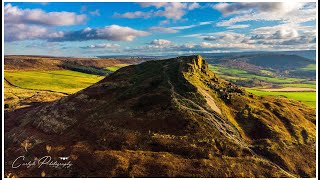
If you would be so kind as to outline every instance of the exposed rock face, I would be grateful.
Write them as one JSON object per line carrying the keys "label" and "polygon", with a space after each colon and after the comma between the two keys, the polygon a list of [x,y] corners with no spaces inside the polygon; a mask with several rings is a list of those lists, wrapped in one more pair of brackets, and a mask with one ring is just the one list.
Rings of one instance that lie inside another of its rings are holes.
{"label": "exposed rock face", "polygon": [[[69,156],[73,164],[72,169],[57,171],[51,168],[45,168],[46,176],[57,177],[315,177],[316,168],[315,157],[315,111],[299,103],[282,98],[255,96],[236,86],[217,77],[213,72],[209,71],[207,62],[200,56],[190,56],[158,61],[151,61],[123,68],[94,85],[77,93],[50,104],[45,105],[29,111],[24,115],[16,117],[21,124],[6,134],[6,173],[12,173],[21,177],[40,176],[41,172],[38,168],[22,169],[16,170],[9,167],[16,156],[26,153],[20,144],[26,140],[31,144],[28,148],[29,158],[42,156],[48,154],[55,158],[62,156]],[[48,146],[52,147],[48,153]]]}

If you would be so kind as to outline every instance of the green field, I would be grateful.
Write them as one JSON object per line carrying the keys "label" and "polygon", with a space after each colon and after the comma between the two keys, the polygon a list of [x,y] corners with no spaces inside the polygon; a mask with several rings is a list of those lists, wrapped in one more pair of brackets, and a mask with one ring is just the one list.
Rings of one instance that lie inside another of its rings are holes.
{"label": "green field", "polygon": [[255,89],[248,89],[246,90],[256,95],[263,96],[284,96],[290,99],[291,99],[295,100],[300,101],[305,104],[315,108],[316,106],[316,92],[271,92],[263,91]]}
{"label": "green field", "polygon": [[264,74],[268,76],[273,76],[276,75],[272,72],[267,70],[260,70],[260,73]]}
{"label": "green field", "polygon": [[5,78],[12,84],[21,88],[31,89],[38,90],[47,90],[71,94],[81,90],[95,83],[104,78],[104,76],[101,76],[83,73],[78,72],[69,70],[55,70],[53,71],[5,71]]}
{"label": "green field", "polygon": [[[256,79],[272,83],[284,84],[293,83],[299,82],[304,80],[305,79],[291,78],[285,78],[266,76],[262,76],[251,73],[247,71],[233,68],[229,68],[216,65],[209,65],[210,70],[211,70],[222,77],[229,79],[231,79],[227,77],[235,77],[232,79],[251,79],[256,78]],[[271,73],[273,72],[266,71],[262,71],[265,73]]]}
{"label": "green field", "polygon": [[299,68],[299,70],[306,71],[315,71],[316,69],[316,64],[310,64],[306,66],[307,67]]}
{"label": "green field", "polygon": [[104,68],[110,71],[114,71],[113,72],[118,70],[119,69],[123,67],[128,66],[128,64],[117,64],[117,65],[105,67],[107,68]]}
{"label": "green field", "polygon": [[281,84],[282,87],[292,87],[307,88],[312,88],[316,89],[316,84],[302,84],[304,83],[298,84],[293,83],[291,84]]}

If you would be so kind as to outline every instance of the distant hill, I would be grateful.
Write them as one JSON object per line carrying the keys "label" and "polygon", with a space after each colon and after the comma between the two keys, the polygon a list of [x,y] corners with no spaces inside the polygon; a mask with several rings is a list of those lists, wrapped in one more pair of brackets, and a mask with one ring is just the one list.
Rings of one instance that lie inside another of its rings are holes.
{"label": "distant hill", "polygon": [[220,53],[202,53],[202,56],[206,58],[208,58],[216,56],[233,56],[250,55],[268,54],[279,55],[295,55],[312,60],[316,61],[316,50],[301,50],[297,51],[261,51],[243,52],[238,52]]}
{"label": "distant hill", "polygon": [[120,64],[137,64],[143,61],[139,59],[130,58],[132,59],[124,58],[79,58],[61,57],[39,56],[29,56],[11,55],[9,56],[5,56],[4,61],[4,70],[27,71],[42,71],[64,69],[76,71],[91,74],[100,75],[104,76],[112,72],[104,68],[108,66],[112,66]]}
{"label": "distant hill", "polygon": [[[5,170],[6,174],[11,173],[19,177],[40,177],[44,170],[46,177],[316,177],[316,171],[316,121],[315,110],[298,102],[279,97],[262,97],[256,96],[233,84],[221,79],[208,69],[208,63],[199,56],[185,56],[165,60],[151,61],[125,67],[118,70],[97,83],[75,94],[63,98],[57,101],[18,112],[6,114],[5,123],[17,124],[14,128],[6,129],[5,140],[5,157],[6,161]],[[67,156],[72,164],[72,169],[57,169],[48,167],[42,170],[36,167],[17,169],[12,169],[11,164],[15,158],[22,155],[26,155],[28,160],[37,157],[49,155],[56,159],[62,156]]]}
{"label": "distant hill", "polygon": [[314,60],[315,62],[316,58],[316,50],[306,50],[304,51],[288,51],[272,52],[275,54],[280,54],[291,55],[295,55],[306,58],[312,60]]}
{"label": "distant hill", "polygon": [[[315,61],[296,55],[276,54],[269,53],[265,54],[260,54],[240,55],[218,56],[208,58],[208,62],[211,64],[219,64],[228,67],[240,69],[245,70],[259,74],[260,70],[267,70],[277,74],[281,76],[297,77],[302,78],[309,78],[314,79],[316,76],[315,68],[307,68],[311,66],[315,67]],[[300,70],[303,69],[305,70]]]}
{"label": "distant hill", "polygon": [[286,70],[299,68],[307,66],[308,64],[312,64],[315,62],[314,61],[295,55],[273,54],[257,54],[255,55],[247,55],[227,56],[215,58],[210,58],[209,63],[218,64],[222,63],[225,64],[229,63],[230,61],[241,62],[247,63],[250,64],[264,68],[284,69]]}
{"label": "distant hill", "polygon": [[248,59],[243,61],[254,65],[268,68],[281,69],[294,69],[304,67],[308,65],[314,63],[310,60],[296,55],[281,55],[283,54],[275,55],[270,55],[267,54],[263,55],[257,55],[249,57],[239,57],[239,59],[246,58]]}

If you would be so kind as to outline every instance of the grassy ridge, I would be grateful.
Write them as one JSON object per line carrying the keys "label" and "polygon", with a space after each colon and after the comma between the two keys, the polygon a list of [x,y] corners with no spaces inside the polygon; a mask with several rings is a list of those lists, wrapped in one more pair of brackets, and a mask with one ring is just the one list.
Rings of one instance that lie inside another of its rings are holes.
{"label": "grassy ridge", "polygon": [[248,89],[246,90],[256,95],[263,96],[284,96],[290,99],[291,99],[295,100],[300,101],[305,104],[315,108],[316,106],[316,92],[272,92],[262,91],[254,89]]}
{"label": "grassy ridge", "polygon": [[52,71],[5,71],[5,78],[12,84],[22,88],[30,89],[43,90],[48,90],[57,92],[61,92],[71,94],[76,92],[93,84],[97,82],[103,78],[103,76],[94,75],[68,70],[56,70]]}

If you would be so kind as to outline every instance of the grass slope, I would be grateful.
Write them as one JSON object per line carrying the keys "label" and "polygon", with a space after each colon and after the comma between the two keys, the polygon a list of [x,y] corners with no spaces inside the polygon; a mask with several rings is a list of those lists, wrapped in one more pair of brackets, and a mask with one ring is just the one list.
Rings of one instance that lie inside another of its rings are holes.
{"label": "grass slope", "polygon": [[308,84],[300,83],[302,84],[297,83],[299,84],[291,83],[293,84],[283,84],[280,86],[285,87],[292,87],[307,88],[312,88],[316,89],[316,84]]}
{"label": "grass slope", "polygon": [[315,71],[316,69],[316,64],[310,64],[302,68],[299,68],[299,70],[308,71]]}
{"label": "grass slope", "polygon": [[256,95],[263,96],[284,96],[290,99],[291,99],[295,100],[300,101],[305,104],[315,108],[316,106],[316,92],[270,92],[262,91],[255,89],[248,89],[246,90]]}
{"label": "grass slope", "polygon": [[47,90],[71,94],[76,92],[93,84],[104,78],[100,76],[82,73],[69,70],[54,70],[52,71],[5,71],[5,78],[12,84],[21,88],[39,90]]}
{"label": "grass slope", "polygon": [[119,69],[123,67],[128,66],[128,64],[117,64],[112,66],[108,66],[104,69],[106,69],[113,72],[118,70]]}
{"label": "grass slope", "polygon": [[16,109],[28,106],[35,103],[40,103],[53,101],[65,96],[65,94],[52,92],[45,91],[41,91],[25,89],[17,87],[11,85],[6,81],[4,81],[4,107],[6,110],[9,109]]}
{"label": "grass slope", "polygon": [[239,69],[233,68],[229,68],[221,66],[214,65],[214,66],[211,65],[209,66],[210,70],[211,70],[222,77],[228,79],[251,79],[256,78],[256,79],[272,83],[280,83],[278,84],[285,83],[293,83],[303,81],[303,79],[295,78],[282,78],[278,77],[264,76],[256,75],[247,71]]}
{"label": "grass slope", "polygon": [[[311,81],[307,81],[306,79],[292,78],[275,77],[265,76],[256,75],[247,71],[239,69],[233,68],[229,68],[217,65],[209,65],[210,70],[216,73],[221,77],[228,80],[243,80],[248,81],[254,79],[265,81],[283,87],[287,87],[310,88],[316,88],[316,84]],[[267,95],[276,96],[284,96],[290,99],[297,100],[302,102],[312,107],[316,107],[316,92],[267,92],[258,90],[256,86],[255,89],[248,89],[251,93],[262,96],[269,96]],[[310,70],[314,70],[315,67],[312,64],[300,69],[306,71]]]}

